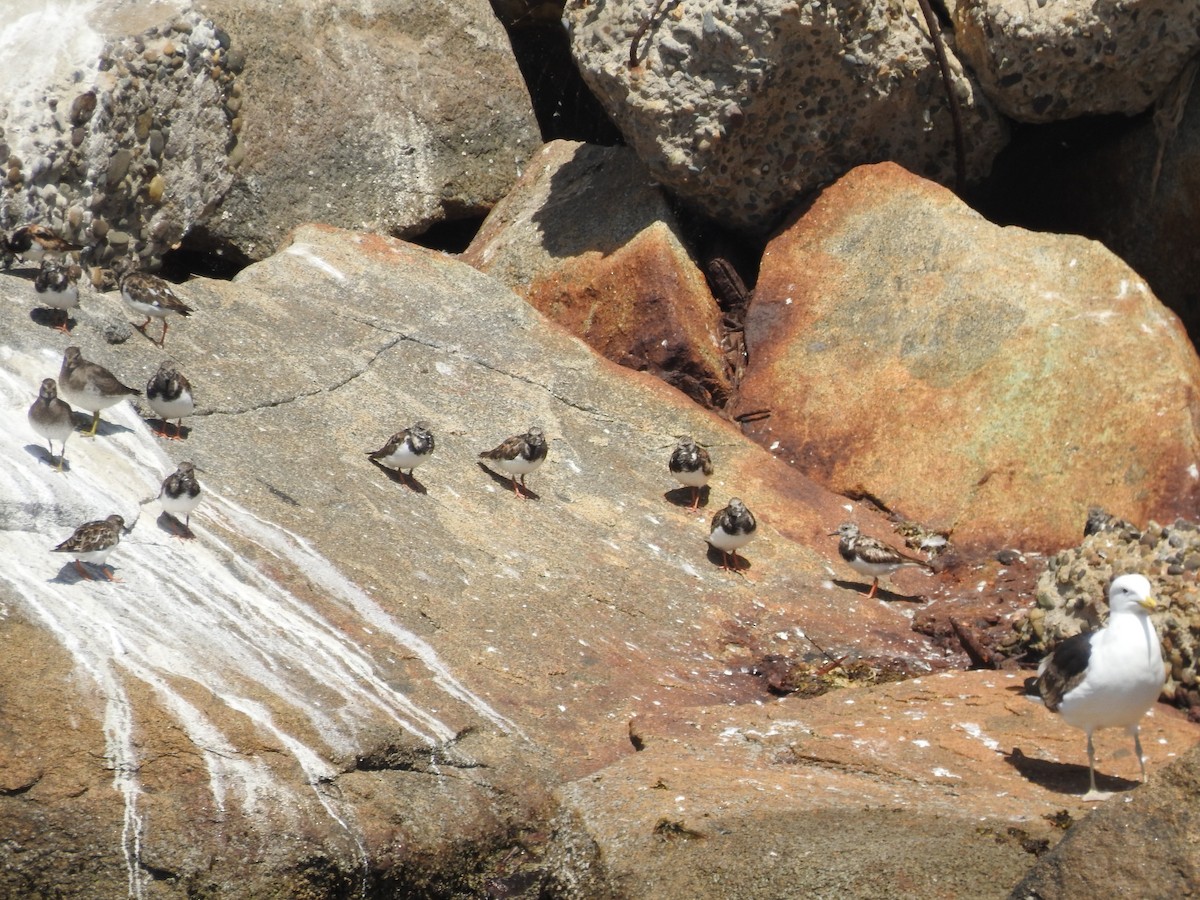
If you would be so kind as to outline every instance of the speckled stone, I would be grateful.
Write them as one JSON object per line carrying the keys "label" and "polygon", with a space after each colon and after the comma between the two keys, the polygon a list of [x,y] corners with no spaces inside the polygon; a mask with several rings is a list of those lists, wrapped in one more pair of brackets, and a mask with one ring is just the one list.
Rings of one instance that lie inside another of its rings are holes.
{"label": "speckled stone", "polygon": [[[755,232],[767,231],[802,194],[845,173],[855,165],[889,158],[926,177],[948,184],[955,178],[954,134],[949,106],[917,0],[866,0],[852,4],[786,0],[760,0],[735,4],[714,0],[696,0],[674,5],[647,25],[651,6],[641,0],[569,1],[565,11],[574,57],[583,76],[637,154],[663,184],[708,215]],[[1006,128],[948,46],[955,91],[962,109],[969,180],[984,177],[1007,138]],[[637,40],[636,65],[630,66],[631,47]]]}
{"label": "speckled stone", "polygon": [[1106,618],[1107,585],[1114,576],[1137,572],[1149,577],[1159,609],[1151,616],[1158,630],[1169,669],[1162,697],[1186,707],[1196,706],[1197,661],[1200,656],[1200,589],[1196,584],[1194,571],[1173,561],[1182,549],[1184,560],[1200,557],[1200,534],[1192,521],[1179,520],[1167,526],[1151,521],[1140,538],[1116,527],[1089,534],[1080,545],[1048,557],[1046,570],[1037,585],[1037,604],[1045,611],[1043,620],[1036,629],[1031,618],[1015,623],[1019,640],[1035,655],[1045,654],[1069,635],[1101,627]]}
{"label": "speckled stone", "polygon": [[972,66],[987,97],[1006,115],[1024,122],[1048,122],[1088,115],[1119,113],[1131,116],[1148,108],[1200,48],[1200,4],[1193,0],[1124,0],[1120,2],[1096,2],[1092,0],[1057,0],[1036,4],[1023,0],[959,0],[953,13],[958,53]]}

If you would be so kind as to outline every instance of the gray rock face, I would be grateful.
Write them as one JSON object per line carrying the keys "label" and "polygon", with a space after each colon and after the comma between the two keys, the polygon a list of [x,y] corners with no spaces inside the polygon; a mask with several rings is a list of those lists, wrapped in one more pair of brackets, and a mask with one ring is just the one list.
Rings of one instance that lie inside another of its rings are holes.
{"label": "gray rock face", "polygon": [[1056,0],[1033,3],[1023,0],[958,0],[953,13],[959,55],[971,66],[988,98],[1009,117],[1025,122],[1047,122],[1088,115],[1111,113],[1136,114],[1152,104],[1200,47],[1200,6],[1192,0]]}
{"label": "gray rock face", "polygon": [[[319,900],[333,896],[629,896],[645,880],[648,896],[700,896],[713,888],[734,900],[809,892],[866,897],[991,896],[1015,882],[1031,858],[1010,830],[1053,841],[1045,813],[1083,808],[1073,791],[1083,741],[1043,708],[1014,696],[1015,674],[944,671],[963,660],[912,630],[906,603],[868,602],[838,579],[847,575],[828,532],[848,515],[883,532],[878,516],[820,488],[654,378],[609,364],[497,282],[451,257],[378,236],[304,226],[280,252],[227,282],[193,279],[177,291],[197,311],[170,329],[171,348],[199,403],[181,443],[156,439],[128,402],[104,411],[98,438],[67,440],[67,472],[58,475],[23,416],[68,343],[136,385],[159,367],[161,351],[140,337],[109,347],[98,330],[118,304],[113,295],[86,297],[70,338],[16,314],[0,348],[0,779],[0,896],[184,898],[197,896]],[[48,551],[79,522],[120,513],[131,528],[108,560],[121,582],[82,582],[69,561]],[[546,430],[551,452],[523,500],[479,465],[477,453],[535,422]],[[768,692],[758,663],[784,658],[797,673],[828,665],[807,636],[860,672],[858,683],[812,700]],[[743,574],[723,573],[704,543],[712,510],[736,493],[760,519]],[[691,514],[666,469],[673,434],[686,431],[712,448],[716,465],[708,508]],[[432,422],[438,448],[412,484],[370,464],[365,453],[417,418]],[[188,541],[176,540],[156,498],[161,479],[185,458],[195,462],[203,493]],[[1144,732],[1152,773],[1194,733],[1182,717],[1163,709]],[[27,279],[0,274],[0,304],[13,311],[36,302]],[[893,583],[946,598],[937,578],[901,572]],[[874,675],[896,665],[931,676],[878,685]],[[1054,777],[1029,778],[1013,746]],[[836,865],[810,851],[824,840],[837,849]]]}
{"label": "gray rock face", "polygon": [[[570,0],[566,10],[574,55],[585,79],[642,160],[663,183],[701,211],[742,228],[763,232],[802,194],[862,163],[891,159],[931,179],[950,182],[956,169],[950,108],[917,2],[823,3],[770,0],[734,5],[713,0],[665,6],[651,17],[652,4],[622,0],[601,4]],[[983,176],[1006,139],[1004,126],[950,51],[955,91],[963,110],[968,178]]]}
{"label": "gray rock face", "polygon": [[401,235],[420,233],[433,223],[484,214],[509,188],[540,139],[531,104],[503,29],[484,0],[424,2],[391,0],[331,4],[317,0],[272,4],[240,0],[205,0],[201,7],[232,35],[244,58],[239,124],[238,168],[230,194],[207,229],[213,239],[234,244],[253,260],[270,255],[289,229],[307,220]]}
{"label": "gray rock face", "polygon": [[234,78],[228,67],[229,42],[211,21],[179,4],[124,4],[77,9],[59,19],[53,6],[31,13],[13,25],[2,77],[8,82],[0,117],[7,171],[2,216],[8,228],[31,221],[49,225],[72,241],[94,247],[93,261],[104,262],[118,255],[135,254],[154,260],[209,214],[231,182],[229,152],[234,143]]}

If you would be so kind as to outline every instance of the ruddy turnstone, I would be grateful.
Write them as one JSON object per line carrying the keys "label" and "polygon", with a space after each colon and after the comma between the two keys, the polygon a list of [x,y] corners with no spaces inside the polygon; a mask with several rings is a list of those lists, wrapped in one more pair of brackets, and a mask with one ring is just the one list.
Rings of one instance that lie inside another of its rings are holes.
{"label": "ruddy turnstone", "polygon": [[902,567],[913,566],[932,573],[933,569],[929,563],[909,556],[874,538],[861,534],[859,527],[853,523],[843,523],[838,529],[830,534],[840,536],[838,548],[841,556],[855,571],[874,578],[867,599],[873,598],[878,590],[879,577],[890,574]]}
{"label": "ruddy turnstone", "polygon": [[122,384],[109,370],[84,358],[79,347],[72,346],[65,349],[58,382],[63,395],[73,405],[93,413],[93,421],[90,429],[84,436],[94,437],[98,427],[100,410],[110,407],[129,396],[141,396],[140,390]]}
{"label": "ruddy turnstone", "polygon": [[729,558],[732,553],[735,569],[738,557],[737,550],[751,541],[755,536],[757,525],[755,517],[746,507],[740,498],[732,498],[726,507],[717,512],[713,518],[708,543],[722,552],[723,560],[722,569],[730,570]]}
{"label": "ruddy turnstone", "polygon": [[109,581],[117,580],[103,563],[109,554],[118,545],[124,526],[124,519],[118,515],[110,515],[106,519],[87,522],[77,528],[71,536],[54,548],[51,552],[61,552],[73,554],[75,567],[82,577],[94,581],[82,564],[89,563],[99,567]]}
{"label": "ruddy turnstone", "polygon": [[81,250],[81,246],[68,241],[48,227],[40,224],[29,224],[17,228],[5,238],[5,248],[9,253],[23,258],[28,261],[39,262],[48,254],[60,255]]}
{"label": "ruddy turnstone", "polygon": [[54,459],[53,446],[54,439],[60,441],[60,452],[57,465],[58,471],[62,471],[65,455],[65,442],[74,429],[71,407],[58,397],[56,381],[52,378],[45,378],[41,384],[38,397],[28,410],[28,421],[35,432],[48,441],[51,461]]}
{"label": "ruddy turnstone", "polygon": [[383,466],[394,468],[403,477],[406,468],[411,479],[415,468],[430,460],[435,448],[435,441],[429,422],[419,421],[408,428],[393,435],[382,448],[368,454],[368,458]]}
{"label": "ruddy turnstone", "polygon": [[55,328],[69,334],[69,310],[79,306],[79,294],[78,281],[83,271],[76,265],[65,266],[48,259],[43,259],[34,282],[39,301],[46,306],[62,312],[61,322]]}
{"label": "ruddy turnstone", "polygon": [[194,473],[195,468],[193,463],[185,461],[179,463],[176,471],[165,478],[162,484],[159,496],[160,503],[164,511],[178,520],[181,515],[185,517],[183,524],[186,536],[191,536],[190,525],[190,512],[194,510],[200,501],[201,490]]}
{"label": "ruddy turnstone", "polygon": [[1109,616],[1106,626],[1094,632],[1078,634],[1061,642],[1039,667],[1036,687],[1047,708],[1060,714],[1066,723],[1086,732],[1089,767],[1089,789],[1083,800],[1103,799],[1108,795],[1096,792],[1093,731],[1118,726],[1132,735],[1143,782],[1147,778],[1140,739],[1139,721],[1157,699],[1166,680],[1160,640],[1148,613],[1156,608],[1149,581],[1141,574],[1127,574],[1113,579],[1108,590]]}
{"label": "ruddy turnstone", "polygon": [[509,437],[498,446],[491,450],[481,452],[478,458],[487,460],[511,478],[514,491],[519,497],[526,497],[518,488],[518,476],[522,488],[525,488],[525,476],[537,469],[546,459],[548,447],[543,431],[540,427],[531,426],[526,433]]}
{"label": "ruddy turnstone", "polygon": [[120,277],[119,284],[122,298],[132,311],[147,318],[143,323],[135,326],[144,333],[152,317],[162,319],[163,328],[158,345],[163,347],[168,327],[167,317],[172,314],[188,317],[194,310],[178,298],[165,280],[152,274],[135,269],[126,270]]}
{"label": "ruddy turnstone", "polygon": [[713,473],[713,466],[710,455],[706,449],[698,444],[688,435],[680,438],[669,460],[669,469],[677,481],[684,485],[692,488],[693,496],[691,511],[697,511],[702,490]]}
{"label": "ruddy turnstone", "polygon": [[[162,420],[163,428],[155,434],[175,440],[181,439],[181,418],[193,414],[195,405],[190,383],[186,377],[179,372],[177,364],[172,360],[168,359],[161,362],[156,372],[147,382],[145,394],[148,403]],[[177,422],[174,434],[167,434],[168,419],[175,419]]]}

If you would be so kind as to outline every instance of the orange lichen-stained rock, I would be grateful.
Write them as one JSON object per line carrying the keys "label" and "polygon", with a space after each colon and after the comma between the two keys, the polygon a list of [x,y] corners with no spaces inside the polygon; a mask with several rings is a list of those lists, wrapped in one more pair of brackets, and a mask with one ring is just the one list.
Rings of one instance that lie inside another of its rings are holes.
{"label": "orange lichen-stained rock", "polygon": [[745,330],[750,357],[738,409],[770,408],[771,416],[752,425],[752,435],[784,459],[838,492],[871,496],[903,516],[952,530],[959,545],[1055,548],[1079,539],[1089,506],[1097,504],[1135,522],[1196,513],[1200,364],[1177,318],[1157,301],[1139,276],[1100,244],[1075,236],[1040,234],[987,222],[950,192],[891,163],[857,168],[824,192],[810,209],[784,228],[768,246]]}
{"label": "orange lichen-stained rock", "polygon": [[688,255],[665,197],[630,150],[554,141],[537,154],[512,192],[495,208],[462,259],[503,282],[530,303],[614,362],[656,375],[708,407],[723,407],[729,399],[730,379],[721,344],[721,313],[700,271]]}

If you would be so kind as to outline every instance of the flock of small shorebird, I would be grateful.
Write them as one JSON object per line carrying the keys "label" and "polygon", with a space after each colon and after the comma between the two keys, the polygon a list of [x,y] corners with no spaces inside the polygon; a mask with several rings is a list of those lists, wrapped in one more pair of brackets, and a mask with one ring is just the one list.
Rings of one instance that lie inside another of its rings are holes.
{"label": "flock of small shorebird", "polygon": [[[1048,708],[1087,733],[1090,788],[1084,799],[1107,797],[1096,791],[1092,731],[1102,727],[1122,727],[1132,734],[1143,780],[1146,774],[1137,724],[1158,696],[1165,678],[1159,641],[1147,612],[1154,608],[1149,582],[1139,574],[1116,577],[1109,589],[1110,618],[1105,628],[1064,640],[1040,666],[1035,687]],[[93,414],[85,437],[96,436],[101,410],[142,392],[121,382],[111,371],[82,357],[79,347],[66,348],[58,380],[45,378],[27,417],[34,431],[48,441],[52,462],[56,440],[61,444],[56,468],[62,472],[67,437],[76,430],[71,406],[58,397],[58,390],[74,405]],[[54,258],[81,250],[42,225],[20,227],[3,240],[7,255],[41,262],[34,284],[41,303],[63,314],[56,327],[69,334],[69,312],[79,305],[80,266],[61,263]],[[152,317],[163,323],[157,346],[164,347],[169,315],[188,316],[194,310],[177,297],[167,281],[130,265],[119,268],[119,289],[126,306],[146,319],[137,327],[144,335]],[[860,532],[858,525],[846,522],[837,529],[839,555],[854,570],[873,579],[867,598],[875,597],[880,578],[910,565],[933,573],[932,565]],[[182,420],[196,410],[190,384],[172,360],[164,360],[145,386],[145,398],[163,424],[155,433],[170,439],[182,439]],[[548,446],[543,430],[535,426],[479,454],[480,459],[509,478],[517,498],[530,496],[524,479],[546,461]],[[92,580],[84,564],[94,565],[110,580],[118,580],[104,561],[118,543],[126,525],[120,515],[82,524],[52,551],[71,554],[80,577]],[[414,470],[432,458],[435,443],[430,424],[421,420],[393,436],[367,458],[414,486]],[[707,542],[722,555],[722,570],[742,571],[738,551],[756,537],[757,520],[741,499],[734,497],[713,516]],[[691,511],[696,511],[715,468],[707,448],[686,436],[681,438],[669,457],[668,470],[681,485],[691,489]],[[184,461],[163,481],[159,496],[163,510],[176,520],[184,517],[178,537],[191,537],[190,515],[201,499],[194,464]]]}

